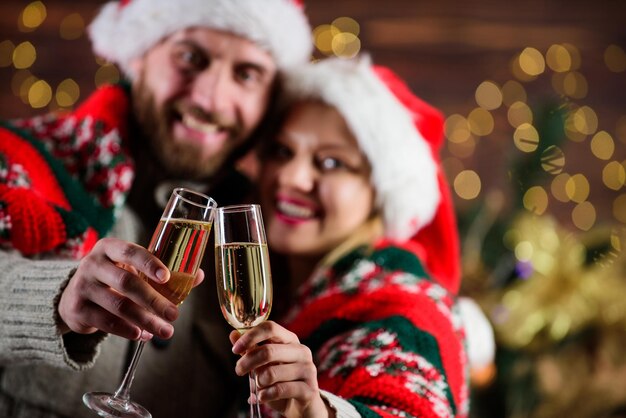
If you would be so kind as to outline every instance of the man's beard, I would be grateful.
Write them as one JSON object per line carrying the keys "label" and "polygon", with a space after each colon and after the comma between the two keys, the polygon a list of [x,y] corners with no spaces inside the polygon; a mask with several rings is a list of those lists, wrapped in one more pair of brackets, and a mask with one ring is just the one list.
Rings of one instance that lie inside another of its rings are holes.
{"label": "man's beard", "polygon": [[[150,153],[167,172],[168,176],[189,179],[201,179],[211,176],[217,172],[233,150],[236,144],[238,145],[243,141],[234,139],[241,137],[241,128],[239,124],[225,123],[215,116],[205,114],[199,109],[184,109],[181,104],[169,102],[158,108],[151,92],[141,77],[133,91],[133,105],[135,114],[145,141]],[[179,110],[190,111],[196,114],[202,114],[202,118],[222,126],[227,125],[229,136],[221,151],[202,159],[202,147],[191,142],[179,143],[173,136],[171,129],[175,120],[180,116]],[[141,143],[137,148],[141,149]]]}

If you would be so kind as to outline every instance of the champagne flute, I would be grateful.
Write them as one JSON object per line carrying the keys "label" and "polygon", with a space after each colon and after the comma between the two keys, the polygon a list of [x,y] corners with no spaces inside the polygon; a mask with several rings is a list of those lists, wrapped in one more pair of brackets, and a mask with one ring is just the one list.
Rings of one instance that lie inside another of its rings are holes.
{"label": "champagne flute", "polygon": [[[222,313],[229,324],[242,333],[266,320],[271,310],[273,294],[268,250],[260,206],[255,204],[222,207],[217,209],[215,225],[215,247],[217,292]],[[261,418],[255,372],[249,374],[250,391],[253,398],[250,404],[250,418]]]}
{"label": "champagne flute", "polygon": [[[148,250],[161,260],[170,271],[170,278],[166,284],[159,284],[147,279],[143,274],[139,275],[159,292],[178,306],[190,292],[208,240],[217,205],[213,199],[203,194],[184,188],[175,188],[172,193],[150,242]],[[146,342],[140,341],[137,346],[124,378],[115,393],[97,392],[88,392],[83,395],[83,403],[103,417],[131,417],[150,418],[151,414],[141,405],[130,400],[130,389],[138,362]]]}

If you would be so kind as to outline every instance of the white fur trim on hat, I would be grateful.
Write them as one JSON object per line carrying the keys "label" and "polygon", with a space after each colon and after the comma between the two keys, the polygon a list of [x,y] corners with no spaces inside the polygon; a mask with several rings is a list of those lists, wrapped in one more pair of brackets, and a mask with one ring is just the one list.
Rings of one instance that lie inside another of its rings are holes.
{"label": "white fur trim on hat", "polygon": [[405,241],[433,219],[441,197],[437,179],[437,165],[432,156],[432,152],[429,145],[417,129],[407,108],[400,103],[373,71],[369,59],[350,60],[331,58],[294,69],[286,74],[285,89],[288,100],[318,99],[337,109],[344,119],[372,167],[372,182],[376,192],[378,207],[382,209],[386,237]]}
{"label": "white fur trim on hat", "polygon": [[134,58],[139,57],[163,38],[183,28],[198,26],[225,31],[244,37],[258,44],[269,52],[274,58],[279,68],[283,69],[307,61],[310,57],[313,45],[310,26],[302,8],[290,0],[132,0],[122,7],[117,0],[105,4],[90,26],[89,31],[95,53],[119,65],[125,73],[132,78],[134,74],[130,70],[130,61]]}

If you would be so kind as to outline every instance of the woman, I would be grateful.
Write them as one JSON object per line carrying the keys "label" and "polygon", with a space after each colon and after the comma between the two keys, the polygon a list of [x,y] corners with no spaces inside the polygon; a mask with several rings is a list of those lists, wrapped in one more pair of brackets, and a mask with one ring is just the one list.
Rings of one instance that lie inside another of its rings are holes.
{"label": "woman", "polygon": [[291,306],[286,315],[274,314],[280,324],[270,320],[241,336],[232,332],[233,352],[242,355],[235,368],[238,375],[257,370],[260,403],[287,417],[346,417],[405,416],[436,417],[464,416],[468,415],[466,359],[463,345],[464,335],[454,299],[459,285],[458,239],[448,190],[436,154],[442,138],[443,119],[438,112],[414,96],[402,81],[387,69],[371,66],[368,59],[350,61],[330,59],[295,70],[286,80],[285,93],[290,105],[277,135],[265,145],[261,158],[259,185],[269,244],[286,268],[286,275],[275,274],[275,280],[289,276],[289,284],[277,283],[276,307],[281,300]]}

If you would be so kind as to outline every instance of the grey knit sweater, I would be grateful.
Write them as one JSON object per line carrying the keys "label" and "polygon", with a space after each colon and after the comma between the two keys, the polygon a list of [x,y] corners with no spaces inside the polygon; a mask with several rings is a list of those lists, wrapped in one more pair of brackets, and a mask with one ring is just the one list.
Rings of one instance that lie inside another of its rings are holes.
{"label": "grey knit sweater", "polygon": [[[113,391],[120,382],[129,343],[124,339],[99,333],[87,336],[71,333],[61,337],[56,326],[56,305],[60,292],[77,263],[57,260],[29,260],[12,253],[0,252],[0,418],[29,418],[94,417],[93,413],[83,406],[81,399],[85,391]],[[214,286],[206,281],[194,291],[181,307],[181,314],[175,325],[175,337],[164,347],[148,343],[141,359],[131,393],[132,398],[138,400],[152,412],[154,417],[225,417],[233,415],[235,389],[240,382],[233,372],[234,357],[229,349],[228,329],[217,307]],[[139,224],[130,211],[124,211],[112,235],[135,242],[140,233]]]}

